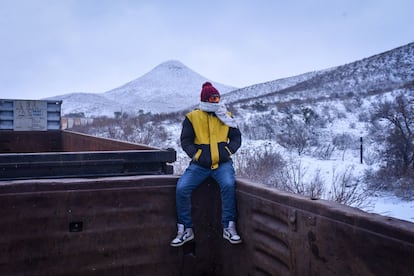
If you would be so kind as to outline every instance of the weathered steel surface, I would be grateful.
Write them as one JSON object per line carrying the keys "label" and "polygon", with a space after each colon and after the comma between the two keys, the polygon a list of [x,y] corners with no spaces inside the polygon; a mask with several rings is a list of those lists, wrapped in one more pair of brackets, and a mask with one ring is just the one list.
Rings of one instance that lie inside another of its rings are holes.
{"label": "weathered steel surface", "polygon": [[126,142],[112,139],[96,137],[84,134],[68,131],[62,131],[62,151],[72,152],[85,151],[109,151],[132,150],[153,150],[158,148],[151,147],[146,145]]}
{"label": "weathered steel surface", "polygon": [[169,271],[176,272],[180,257],[177,251],[169,246],[169,238],[175,230],[174,203],[174,192],[176,179],[172,177],[166,178],[161,177],[155,178],[148,177],[122,178],[112,178],[89,180],[74,180],[15,181],[10,185],[3,183],[0,187],[0,215],[2,219],[2,226],[0,230],[0,270],[2,275],[167,275]]}
{"label": "weathered steel surface", "polygon": [[0,131],[0,154],[5,153],[22,153],[45,152],[51,152],[62,151],[61,135],[61,131],[26,131],[22,132],[16,131]]}
{"label": "weathered steel surface", "polygon": [[218,186],[210,179],[193,192],[193,210],[195,241],[177,249],[168,246],[176,231],[175,190],[177,176],[136,176],[89,179],[71,179],[8,181],[0,182],[0,271],[5,275],[388,275],[411,275],[414,270],[414,224],[367,213],[331,202],[316,200],[279,192],[261,185],[238,179],[237,186],[238,209],[239,213],[238,229],[243,239],[243,244],[231,245],[223,239],[220,218],[221,200]]}
{"label": "weathered steel surface", "polygon": [[6,131],[2,130],[0,133],[0,153],[30,153],[53,152],[73,152],[96,151],[110,151],[133,150],[154,150],[155,148],[140,144],[132,143],[110,139],[102,138],[64,130],[60,131]]}
{"label": "weathered steel surface", "polygon": [[242,266],[253,275],[407,275],[411,275],[414,270],[414,224],[386,217],[366,213],[357,209],[322,200],[313,200],[299,196],[284,193],[249,182],[238,181],[238,194],[240,217],[239,225],[240,231],[245,239],[244,245],[249,257],[240,262],[238,269]]}
{"label": "weathered steel surface", "polygon": [[81,177],[89,177],[123,175],[140,175],[173,174],[173,168],[169,163],[176,161],[176,152],[172,150],[163,150],[142,145],[95,137],[66,131],[29,132],[0,131],[0,147],[3,152],[0,156],[0,180]]}

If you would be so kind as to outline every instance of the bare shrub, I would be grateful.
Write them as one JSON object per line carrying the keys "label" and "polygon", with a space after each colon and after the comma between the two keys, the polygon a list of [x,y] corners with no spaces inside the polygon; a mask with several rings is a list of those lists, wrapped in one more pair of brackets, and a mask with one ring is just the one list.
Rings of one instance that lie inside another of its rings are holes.
{"label": "bare shrub", "polygon": [[332,156],[332,155],[335,150],[335,146],[331,145],[333,144],[327,143],[329,144],[322,144],[317,146],[314,150],[312,154],[312,156],[316,157],[323,160],[329,160]]}
{"label": "bare shrub", "polygon": [[355,167],[351,166],[347,168],[342,173],[338,174],[334,168],[332,175],[332,179],[331,188],[328,194],[327,199],[331,200],[347,205],[360,208],[369,205],[369,202],[367,202],[368,197],[372,194],[372,191],[369,191],[360,180],[353,175],[354,168]]}
{"label": "bare shrub", "polygon": [[378,150],[373,150],[365,147],[365,149],[363,152],[363,162],[368,165],[370,166],[375,164],[376,163],[380,160],[380,156],[379,155]]}
{"label": "bare shrub", "polygon": [[280,186],[280,188],[284,190],[289,192],[298,194],[305,195],[306,187],[306,185],[304,181],[304,177],[306,173],[306,169],[302,166],[300,159],[298,162],[290,162],[280,174],[282,176],[281,179],[283,181]]}
{"label": "bare shrub", "polygon": [[311,199],[317,199],[321,198],[325,188],[325,184],[322,178],[320,172],[320,170],[321,169],[317,170],[315,174],[311,180],[308,187],[306,191],[308,195],[309,195]]}
{"label": "bare shrub", "polygon": [[346,133],[341,133],[343,134],[338,134],[333,137],[332,140],[332,144],[336,147],[341,150],[346,150],[344,149],[352,148],[354,144],[355,146],[355,141],[357,141],[357,138],[353,135]]}
{"label": "bare shrub", "polygon": [[176,114],[171,115],[161,114],[154,115],[141,113],[136,116],[128,116],[118,112],[114,118],[102,117],[95,118],[92,124],[74,129],[76,131],[84,133],[96,135],[102,137],[114,139],[159,147],[164,144],[168,138],[168,134],[163,124],[165,124],[165,120],[176,120]]}
{"label": "bare shrub", "polygon": [[235,159],[235,167],[238,176],[246,178],[252,180],[256,182],[263,183],[269,186],[277,187],[278,185],[277,178],[274,177],[274,174],[281,170],[285,166],[285,162],[281,155],[276,152],[272,152],[266,148],[262,151],[242,151],[237,154],[238,155]]}
{"label": "bare shrub", "polygon": [[274,139],[275,135],[278,131],[278,124],[276,120],[272,116],[264,115],[256,116],[252,118],[250,124],[245,123],[241,125],[240,129],[243,134],[247,139],[256,140],[260,140],[267,139],[271,140]]}
{"label": "bare shrub", "polygon": [[385,171],[381,169],[377,170],[375,170],[372,168],[368,169],[364,172],[364,181],[370,190],[374,191],[379,190],[387,190],[387,189],[391,188],[388,183],[389,179],[389,177]]}
{"label": "bare shrub", "polygon": [[414,170],[414,103],[413,92],[406,94],[400,93],[393,102],[385,100],[378,103],[374,104],[374,111],[372,115],[372,127],[373,137],[378,137],[382,142],[385,137],[385,146],[382,154],[384,163],[383,170],[388,170],[390,176],[396,177],[398,178],[413,174]]}
{"label": "bare shrub", "polygon": [[398,180],[396,183],[397,188],[395,189],[395,193],[396,195],[404,200],[411,201],[409,200],[414,200],[414,189],[411,187],[414,187],[414,174],[410,175],[406,175]]}
{"label": "bare shrub", "polygon": [[320,173],[320,170],[317,170],[314,176],[313,176],[308,183],[306,180],[307,169],[303,167],[303,166],[300,160],[298,161],[291,161],[279,174],[279,188],[285,191],[306,196],[312,199],[317,199],[321,197],[325,188],[325,185]]}
{"label": "bare shrub", "polygon": [[354,96],[351,91],[349,95],[346,96],[351,96],[352,98],[348,100],[344,100],[344,106],[347,112],[354,112],[362,106],[363,102],[363,101],[362,97],[358,96]]}
{"label": "bare shrub", "polygon": [[345,154],[348,149],[352,149],[354,150],[358,148],[354,145],[359,145],[355,142],[359,140],[353,135],[346,133],[342,133],[344,134],[339,134],[334,136],[332,140],[333,145],[340,150],[342,150],[342,160],[346,159],[345,158]]}
{"label": "bare shrub", "polygon": [[284,147],[288,149],[295,150],[300,156],[304,151],[310,144],[312,138],[312,134],[306,126],[304,122],[295,121],[295,120],[291,118],[287,118],[284,120],[285,126],[283,132],[277,135],[277,142]]}
{"label": "bare shrub", "polygon": [[358,115],[358,120],[361,122],[369,122],[370,118],[370,116],[369,112],[365,111],[361,111]]}

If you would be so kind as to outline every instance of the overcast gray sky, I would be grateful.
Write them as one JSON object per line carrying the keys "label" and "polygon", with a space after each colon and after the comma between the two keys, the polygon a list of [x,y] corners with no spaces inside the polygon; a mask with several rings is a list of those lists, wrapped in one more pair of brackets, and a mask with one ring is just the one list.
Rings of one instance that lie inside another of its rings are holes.
{"label": "overcast gray sky", "polygon": [[235,0],[182,1],[157,0],[0,0],[0,98],[27,99],[38,99],[73,92],[85,92],[98,93],[107,91],[141,76],[163,62],[169,60],[178,60],[205,77],[227,85],[241,87],[327,68],[351,62],[407,44],[414,41],[414,15],[414,1],[408,0]]}

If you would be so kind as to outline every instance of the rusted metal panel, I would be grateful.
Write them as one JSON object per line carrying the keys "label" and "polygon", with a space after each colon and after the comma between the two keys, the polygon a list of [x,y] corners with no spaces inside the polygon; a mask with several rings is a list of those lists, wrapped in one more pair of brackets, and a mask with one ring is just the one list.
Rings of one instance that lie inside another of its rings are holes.
{"label": "rusted metal panel", "polygon": [[53,178],[109,176],[120,175],[140,175],[173,174],[173,168],[169,163],[176,161],[176,152],[172,150],[164,150],[141,145],[114,140],[95,137],[67,131],[49,131],[27,132],[1,131],[0,136],[0,148],[4,150],[0,157],[0,180]]}
{"label": "rusted metal panel", "polygon": [[96,137],[89,135],[68,131],[62,131],[62,151],[67,152],[92,151],[110,151],[133,150],[153,150],[158,148],[151,147],[146,145],[111,139],[106,138]]}
{"label": "rusted metal panel", "polygon": [[23,184],[19,189],[13,185],[1,185],[0,206],[0,214],[2,218],[2,226],[0,232],[0,271],[6,275],[134,275],[141,272],[145,275],[168,275],[165,273],[171,271],[173,275],[178,275],[179,254],[169,246],[170,235],[175,231],[174,198],[176,178],[141,178],[137,177],[128,179],[114,179],[59,181],[46,180],[42,182],[30,181],[14,183]]}
{"label": "rusted metal panel", "polygon": [[173,167],[167,164],[175,161],[176,156],[175,151],[148,150],[140,151],[134,151],[89,152],[52,153],[30,154],[31,153],[13,154],[0,154],[0,167],[1,171],[0,180],[25,179],[57,178],[78,177],[93,177],[106,176],[131,175],[173,174]]}
{"label": "rusted metal panel", "polygon": [[16,131],[6,131],[2,130],[0,133],[0,154],[7,153],[23,153],[46,152],[53,152],[62,151],[62,140],[60,131],[26,131],[22,132]]}
{"label": "rusted metal panel", "polygon": [[244,243],[237,245],[232,245],[222,238],[220,192],[215,182],[209,179],[193,192],[193,210],[195,240],[178,248],[169,247],[169,243],[176,233],[175,188],[177,176],[134,176],[88,179],[70,179],[7,181],[0,182],[0,214],[2,221],[0,232],[0,271],[7,275],[114,275],[411,275],[414,270],[414,224],[377,215],[371,215],[353,208],[322,200],[313,200],[267,188],[262,185],[238,179],[237,184],[237,196],[239,217],[238,228]]}
{"label": "rusted metal panel", "polygon": [[0,153],[29,153],[52,152],[73,152],[96,151],[110,151],[133,150],[153,150],[157,148],[139,144],[92,136],[88,135],[64,130],[60,131],[16,131],[0,130]]}
{"label": "rusted metal panel", "polygon": [[239,224],[240,231],[243,237],[247,237],[245,244],[248,254],[256,257],[244,259],[244,269],[253,275],[391,275],[411,275],[414,270],[412,259],[414,255],[414,224],[399,220],[366,213],[357,209],[324,200],[313,200],[299,196],[285,193],[256,184],[239,180],[238,185],[238,193],[239,209],[241,213]]}

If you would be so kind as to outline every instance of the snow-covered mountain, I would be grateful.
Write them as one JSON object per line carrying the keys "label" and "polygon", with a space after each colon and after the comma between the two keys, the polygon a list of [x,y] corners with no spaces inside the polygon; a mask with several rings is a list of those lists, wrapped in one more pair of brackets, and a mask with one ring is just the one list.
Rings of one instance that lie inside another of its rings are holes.
{"label": "snow-covered mountain", "polygon": [[110,117],[114,116],[114,112],[122,111],[122,105],[105,97],[100,94],[88,93],[85,92],[81,93],[71,93],[53,97],[47,98],[49,100],[62,100],[62,115],[73,114],[82,114],[87,117],[98,116],[105,116]]}
{"label": "snow-covered mountain", "polygon": [[[193,71],[178,61],[168,61],[159,65],[149,72],[141,77],[134,80],[120,87],[114,89],[103,94],[107,98],[116,101],[125,106],[127,110],[140,110],[149,111],[153,113],[167,112],[171,112],[183,109],[195,104],[199,101],[201,86],[208,79]],[[236,88],[223,85],[212,81],[213,85],[223,94],[235,89]]]}
{"label": "snow-covered mountain", "polygon": [[148,73],[119,87],[100,94],[90,93],[72,93],[52,97],[47,99],[62,100],[62,114],[77,113],[84,113],[86,117],[107,116],[113,117],[115,112],[124,112],[134,114],[139,112],[164,113],[172,112],[184,109],[194,105],[198,102],[202,84],[206,81],[211,81],[216,88],[223,94],[227,93],[236,89],[235,87],[227,86],[208,79],[193,71],[179,61],[172,60],[163,63],[157,66]]}
{"label": "snow-covered mountain", "polygon": [[300,75],[295,76],[266,82],[257,84],[235,90],[228,93],[223,97],[228,103],[233,102],[237,102],[249,99],[253,99],[260,98],[264,96],[272,93],[276,91],[280,91],[306,81],[324,73],[331,70],[334,70],[335,68],[324,70],[305,73]]}
{"label": "snow-covered mountain", "polygon": [[254,104],[260,101],[263,105],[285,105],[292,102],[299,103],[307,102],[324,101],[330,99],[344,99],[354,97],[365,97],[388,92],[412,85],[414,82],[414,42],[410,44],[354,62],[340,66],[320,71],[312,72],[284,79],[276,80],[239,89],[230,93],[225,96],[227,102],[242,105],[249,105]]}

